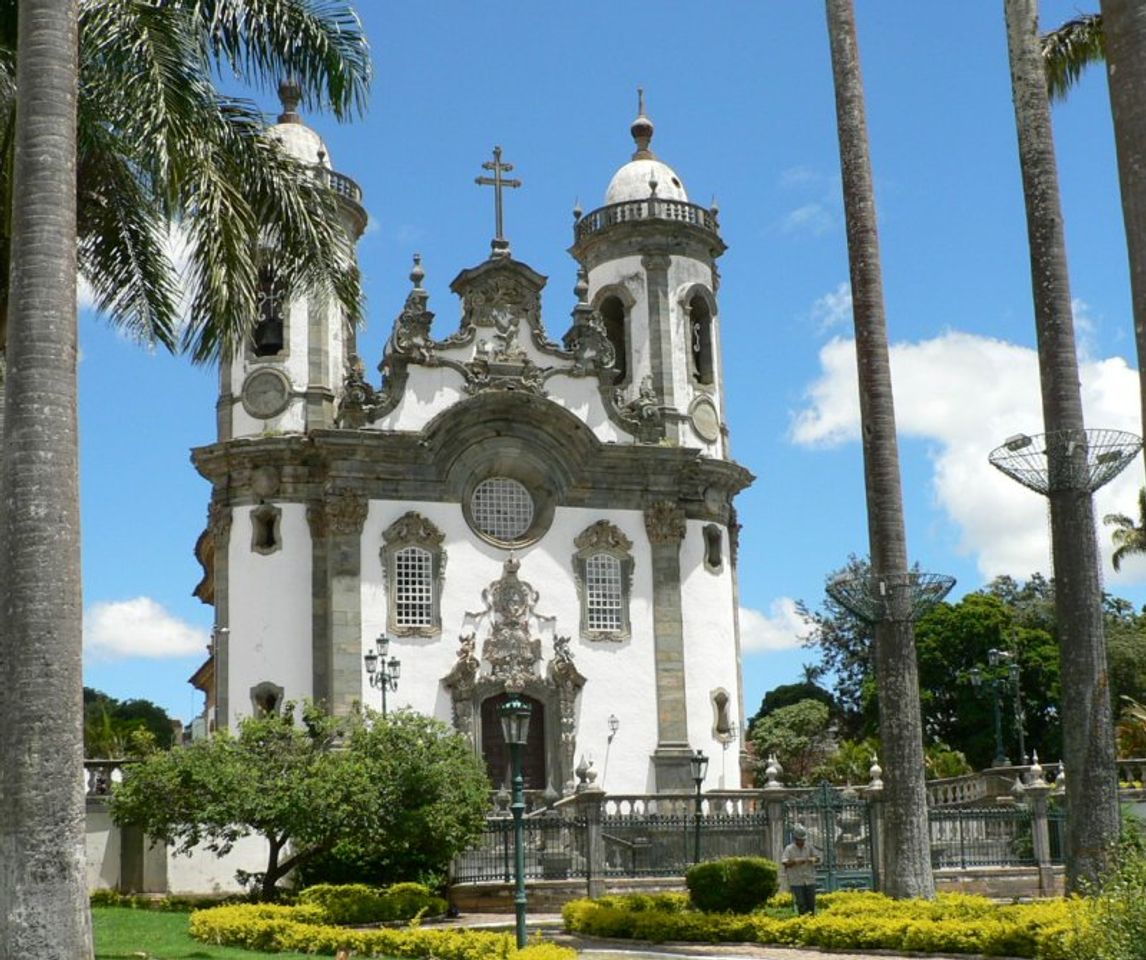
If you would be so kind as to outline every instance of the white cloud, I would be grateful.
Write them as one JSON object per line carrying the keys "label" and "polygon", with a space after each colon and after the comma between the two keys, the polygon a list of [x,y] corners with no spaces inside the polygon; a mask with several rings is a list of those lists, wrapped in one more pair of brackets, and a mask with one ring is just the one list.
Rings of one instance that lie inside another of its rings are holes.
{"label": "white cloud", "polygon": [[[1006,573],[1022,578],[1035,571],[1049,572],[1050,556],[1046,501],[998,472],[987,462],[990,451],[1015,433],[1042,433],[1037,356],[1033,349],[986,337],[952,331],[929,340],[892,345],[891,360],[899,434],[930,441],[931,482],[937,503],[959,530],[959,550],[974,556],[984,578]],[[836,336],[820,350],[822,374],[807,390],[805,405],[794,416],[790,435],[796,444],[809,447],[838,445],[859,440],[859,421],[854,342]],[[1081,363],[1084,408],[1089,426],[1140,432],[1137,373],[1118,357]],[[1143,470],[1138,460],[1096,496],[1096,513],[1133,512]],[[1116,583],[1139,580],[1144,566],[1128,564],[1121,574],[1113,574],[1109,563],[1110,539],[1100,526],[1099,543],[1104,556],[1103,577]]]}
{"label": "white cloud", "polygon": [[787,232],[807,232],[815,236],[820,236],[831,230],[834,224],[834,217],[825,205],[820,202],[813,202],[803,205],[793,210],[786,215],[783,222],[783,229]]}
{"label": "white cloud", "polygon": [[130,600],[95,604],[86,611],[84,621],[84,654],[104,660],[132,657],[161,658],[181,657],[204,652],[209,639],[208,633],[174,617],[152,598],[138,597]]}
{"label": "white cloud", "polygon": [[852,294],[849,282],[842,282],[832,291],[819,298],[813,303],[810,314],[812,320],[816,325],[817,329],[820,333],[852,321]]}
{"label": "white cloud", "polygon": [[781,597],[772,602],[767,614],[756,609],[741,607],[739,613],[741,647],[744,652],[774,651],[801,647],[801,638],[809,631],[796,609],[796,602],[790,597]]}

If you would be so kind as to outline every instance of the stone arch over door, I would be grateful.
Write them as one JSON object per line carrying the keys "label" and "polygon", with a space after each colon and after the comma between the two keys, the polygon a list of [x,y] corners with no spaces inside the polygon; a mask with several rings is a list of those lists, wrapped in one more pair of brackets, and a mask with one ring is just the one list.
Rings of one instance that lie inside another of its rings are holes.
{"label": "stone arch over door", "polygon": [[544,790],[551,784],[547,762],[546,708],[543,702],[525,694],[513,694],[503,692],[485,697],[480,706],[481,751],[491,783],[495,789],[512,787],[509,747],[504,739],[499,712],[501,705],[512,696],[519,696],[533,708],[526,743],[522,753],[524,786],[526,790]]}

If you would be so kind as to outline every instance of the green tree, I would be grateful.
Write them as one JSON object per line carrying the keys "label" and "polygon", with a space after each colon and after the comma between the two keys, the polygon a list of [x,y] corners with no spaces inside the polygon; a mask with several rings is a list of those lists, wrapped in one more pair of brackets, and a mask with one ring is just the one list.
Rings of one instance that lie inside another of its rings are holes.
{"label": "green tree", "polygon": [[268,841],[267,869],[253,877],[263,898],[274,899],[278,881],[288,872],[328,853],[383,859],[393,866],[393,876],[438,872],[479,833],[488,801],[489,786],[484,767],[465,739],[434,719],[406,711],[383,717],[370,711],[336,719],[312,708],[303,711],[302,724],[296,724],[293,706],[282,714],[244,719],[234,734],[224,731],[210,738],[152,755],[129,769],[111,796],[111,814],[117,823],[140,825],[148,835],[171,844],[181,853],[199,845],[224,856],[242,836],[257,835]]}
{"label": "green tree", "polygon": [[172,720],[162,708],[145,699],[132,699],[120,701],[100,691],[83,687],[84,713],[84,755],[88,758],[117,758],[134,755],[133,748],[153,743],[156,748],[167,749],[172,745],[174,734]]}
{"label": "green tree", "polygon": [[807,699],[771,712],[753,725],[750,735],[757,756],[763,760],[775,754],[785,771],[784,782],[792,784],[806,784],[811,782],[813,772],[822,766],[836,749],[830,733],[830,709],[818,699]]}
{"label": "green tree", "polygon": [[81,690],[81,603],[76,406],[76,176],[77,22],[75,0],[23,0],[17,31],[11,23],[6,37],[16,42],[0,59],[9,74],[0,84],[0,94],[14,103],[19,90],[19,109],[6,119],[5,183],[13,199],[2,222],[11,235],[6,275],[10,353],[5,378],[4,455],[0,470],[0,649],[0,810],[0,956],[71,960],[90,958],[93,952],[84,855],[85,804],[82,787]]}
{"label": "green tree", "polygon": [[805,700],[814,700],[823,703],[836,719],[839,712],[835,698],[832,693],[817,683],[805,680],[797,683],[780,685],[766,692],[758,710],[749,720],[749,732],[757,722],[784,707],[788,707]]}
{"label": "green tree", "polygon": [[1105,525],[1116,527],[1111,536],[1115,549],[1112,555],[1112,565],[1115,571],[1120,570],[1122,561],[1128,557],[1146,553],[1146,487],[1139,489],[1138,500],[1138,519],[1122,513],[1105,514],[1103,521]]}
{"label": "green tree", "polygon": [[1057,587],[1055,594],[1063,691],[1063,758],[1068,770],[1067,801],[1070,810],[1086,810],[1088,815],[1068,820],[1066,851],[1067,887],[1072,891],[1101,880],[1119,832],[1113,719],[1106,677],[1102,600],[1092,492],[1086,487],[1088,446],[1084,425],[1063,226],[1045,70],[1038,45],[1037,0],[1004,0],[1013,100],[1026,211],[1044,424],[1046,430],[1052,551]]}
{"label": "green tree", "polygon": [[1040,37],[1040,51],[1044,61],[1048,93],[1053,101],[1065,98],[1087,67],[1105,60],[1106,54],[1102,15],[1097,14],[1081,14]]}

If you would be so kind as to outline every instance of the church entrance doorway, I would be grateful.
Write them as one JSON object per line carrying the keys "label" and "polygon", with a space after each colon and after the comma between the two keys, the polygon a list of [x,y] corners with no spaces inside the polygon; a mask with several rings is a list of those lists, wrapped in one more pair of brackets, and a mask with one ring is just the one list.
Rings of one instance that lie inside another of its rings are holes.
{"label": "church entrance doorway", "polygon": [[499,712],[499,708],[513,695],[521,699],[532,706],[532,711],[526,744],[523,750],[523,766],[524,786],[526,790],[543,790],[547,787],[545,745],[545,707],[540,701],[525,694],[502,693],[486,698],[481,704],[481,748],[491,783],[495,789],[512,788],[509,750],[504,739]]}

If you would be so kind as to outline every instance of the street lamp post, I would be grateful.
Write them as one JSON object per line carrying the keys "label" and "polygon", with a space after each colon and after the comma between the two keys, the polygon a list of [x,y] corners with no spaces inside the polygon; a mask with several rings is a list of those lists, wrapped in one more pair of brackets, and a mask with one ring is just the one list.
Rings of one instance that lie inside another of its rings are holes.
{"label": "street lamp post", "polygon": [[706,775],[709,759],[699,748],[690,758],[690,772],[696,788],[695,803],[694,863],[700,863],[700,840],[702,805],[702,797],[701,793],[702,785]]}
{"label": "street lamp post", "polygon": [[997,668],[1001,662],[1010,658],[1011,654],[992,647],[988,652],[988,665],[992,668],[990,677],[984,678],[982,670],[977,666],[972,668],[969,672],[971,682],[977,691],[986,683],[991,695],[995,738],[995,756],[991,766],[998,767],[1009,765],[1009,758],[1005,755],[1002,731],[1002,716],[1000,688],[1007,683],[1006,679],[998,675]]}
{"label": "street lamp post", "polygon": [[363,656],[370,686],[381,690],[381,711],[384,718],[387,713],[387,692],[397,690],[401,666],[400,661],[395,657],[388,658],[390,640],[384,633],[375,640],[376,650],[370,650]]}
{"label": "street lamp post", "polygon": [[510,752],[512,776],[512,797],[511,810],[514,822],[515,864],[515,896],[516,942],[519,949],[526,947],[526,898],[524,878],[524,839],[523,835],[524,791],[524,781],[522,765],[522,748],[526,744],[532,707],[519,696],[513,695],[499,707],[499,712],[504,737]]}

